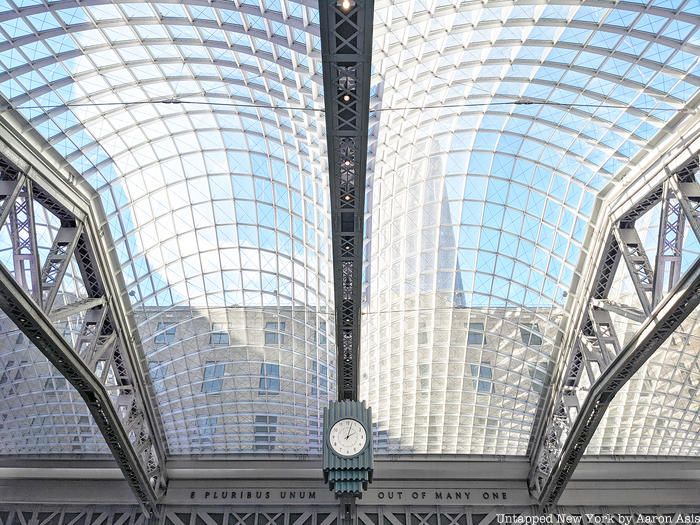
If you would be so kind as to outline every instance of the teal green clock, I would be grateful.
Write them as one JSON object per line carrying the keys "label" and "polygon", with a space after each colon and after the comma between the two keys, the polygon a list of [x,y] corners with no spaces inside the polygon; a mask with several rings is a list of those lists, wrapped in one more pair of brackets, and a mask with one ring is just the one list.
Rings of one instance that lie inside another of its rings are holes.
{"label": "teal green clock", "polygon": [[362,491],[367,489],[368,483],[372,482],[373,468],[371,420],[371,409],[366,407],[363,402],[345,400],[331,403],[324,411],[323,471],[325,480],[338,497],[361,497]]}

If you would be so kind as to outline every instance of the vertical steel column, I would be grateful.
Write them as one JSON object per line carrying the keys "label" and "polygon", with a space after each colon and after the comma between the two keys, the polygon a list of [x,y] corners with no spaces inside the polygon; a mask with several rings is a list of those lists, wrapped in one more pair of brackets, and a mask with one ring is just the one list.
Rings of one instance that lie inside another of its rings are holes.
{"label": "vertical steel column", "polygon": [[13,260],[15,277],[22,287],[29,292],[40,306],[42,303],[42,297],[39,285],[39,258],[37,247],[32,192],[32,184],[30,180],[26,180],[16,197],[10,209],[10,231],[13,248]]}
{"label": "vertical steel column", "polygon": [[[2,201],[0,204],[0,226],[4,225],[10,213],[13,209],[15,200],[24,186],[25,180],[24,175],[20,174],[14,179],[0,180],[0,200]],[[9,169],[4,163],[0,162],[0,174]]]}
{"label": "vertical steel column", "polygon": [[370,68],[372,44],[373,0],[324,0],[319,3],[326,121],[327,149],[330,179],[333,258],[335,286],[336,337],[339,373],[338,400],[356,400],[358,387],[359,343],[365,189],[369,108]]}
{"label": "vertical steel column", "polygon": [[61,226],[54,240],[41,272],[41,289],[44,311],[50,312],[59,290],[61,282],[69,265],[82,230],[82,225],[78,224],[77,226]]}
{"label": "vertical steel column", "polygon": [[675,198],[669,180],[663,184],[663,193],[661,206],[656,259],[656,271],[654,277],[653,306],[657,305],[663,295],[676,284],[680,277],[681,263],[681,256],[684,234],[684,218],[679,200]]}
{"label": "vertical steel column", "polygon": [[622,251],[623,258],[627,266],[641,305],[645,314],[648,315],[653,307],[652,300],[654,289],[654,272],[641,240],[633,224],[631,226],[615,228],[614,232],[617,241]]}

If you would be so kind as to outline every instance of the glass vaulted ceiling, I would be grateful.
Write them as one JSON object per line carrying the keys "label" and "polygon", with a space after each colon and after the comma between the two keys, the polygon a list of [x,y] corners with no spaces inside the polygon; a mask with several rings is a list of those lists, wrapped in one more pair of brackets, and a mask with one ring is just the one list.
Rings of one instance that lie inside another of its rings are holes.
{"label": "glass vaulted ceiling", "polygon": [[[699,87],[700,4],[697,0],[577,1],[375,1],[375,11],[368,202],[361,395],[374,407],[380,451],[394,453],[526,454],[536,414],[567,319],[566,298],[574,281],[596,195],[659,135],[668,121],[686,108]],[[608,453],[634,453],[629,447],[598,448]]]}
{"label": "glass vaulted ceiling", "polygon": [[[138,326],[170,454],[221,453],[313,453],[319,451],[321,410],[335,395],[335,364],[332,319],[332,282],[318,13],[313,3],[280,0],[161,3],[153,2],[77,3],[69,1],[0,0],[0,93],[97,189],[105,210]],[[43,448],[39,440],[26,440],[22,454],[64,450]],[[21,421],[20,408],[13,408],[13,420]],[[92,444],[82,452],[105,449]]]}
{"label": "glass vaulted ceiling", "polygon": [[[378,451],[396,453],[525,454],[567,317],[566,302],[582,255],[596,195],[661,136],[668,121],[686,109],[699,87],[700,3],[696,0],[606,1],[376,1],[365,253],[361,394],[374,409]],[[320,446],[320,410],[336,396],[329,212],[317,12],[312,2],[262,0],[88,3],[0,0],[0,92],[94,187],[102,199],[133,308],[170,454],[318,453]],[[1,441],[0,453],[105,452],[104,445],[75,394],[10,325],[2,327],[7,337],[0,346],[5,433],[30,437]],[[678,453],[655,448],[639,449],[638,428],[627,416],[624,444],[618,436],[615,411],[592,444],[593,453]],[[50,215],[40,213],[40,245],[48,247],[57,227]],[[62,293],[80,296],[81,286],[74,271]],[[656,400],[628,409],[652,418]],[[65,430],[80,424],[78,442]]]}

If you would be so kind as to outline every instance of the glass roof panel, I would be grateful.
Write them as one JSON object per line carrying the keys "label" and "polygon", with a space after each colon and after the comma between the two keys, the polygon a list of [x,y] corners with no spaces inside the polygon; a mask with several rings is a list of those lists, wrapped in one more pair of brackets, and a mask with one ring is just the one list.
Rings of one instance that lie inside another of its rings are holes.
{"label": "glass roof panel", "polygon": [[134,2],[63,9],[53,6],[23,7],[10,2],[0,30],[0,92],[99,192],[137,321],[170,454],[314,454],[320,451],[320,409],[335,397],[335,365],[328,190],[324,146],[322,81],[317,10],[306,2],[260,1],[209,6]]}
{"label": "glass roof panel", "polygon": [[377,1],[375,11],[367,226],[365,250],[361,395],[375,410],[378,451],[384,453],[526,454],[541,393],[552,368],[552,356],[567,321],[566,306],[597,194],[639,154],[652,147],[653,139],[698,91],[697,48],[688,45],[699,33],[697,17],[668,9],[620,3],[590,7],[555,1],[544,5],[536,1],[492,7],[471,0],[438,7],[431,2]]}
{"label": "glass roof panel", "polygon": [[[109,450],[84,401],[72,386],[6,317],[0,318],[0,407],[0,456],[39,456],[72,454],[109,456]],[[70,337],[79,324],[66,322],[63,335]]]}
{"label": "glass roof panel", "polygon": [[[553,356],[567,324],[567,300],[585,244],[597,195],[637,157],[654,147],[654,140],[697,94],[700,26],[695,2],[599,2],[595,7],[537,0],[489,5],[477,2],[377,1],[374,33],[360,395],[374,408],[378,452],[526,455],[538,405],[548,385]],[[133,2],[63,8],[65,5],[9,0],[0,4],[0,93],[96,188],[131,300],[170,454],[315,454],[320,451],[320,412],[337,391],[318,11],[307,2],[264,0],[198,5]],[[649,426],[690,424],[692,404],[671,415],[657,418],[650,407],[661,406],[660,395],[629,408],[629,395],[620,395],[588,453],[678,453],[698,445],[687,441],[665,449],[633,441],[640,429],[629,419],[615,419],[623,410],[650,413]],[[31,403],[5,408],[14,421],[21,421],[52,388],[64,395],[66,414],[83,414],[82,402],[61,385],[57,386],[40,355],[27,350],[29,367],[45,382],[31,387]],[[679,354],[688,375],[678,380],[693,386],[692,329],[684,326],[683,349],[669,347],[658,358],[665,364]],[[27,433],[34,436],[10,445],[7,453],[32,453],[47,442],[35,439],[39,434],[56,440],[55,453],[76,452],[75,443],[63,443],[56,433]],[[23,350],[8,346],[0,364],[16,376]],[[106,449],[92,428],[80,444],[84,451],[102,453]],[[654,363],[643,374],[656,380]]]}

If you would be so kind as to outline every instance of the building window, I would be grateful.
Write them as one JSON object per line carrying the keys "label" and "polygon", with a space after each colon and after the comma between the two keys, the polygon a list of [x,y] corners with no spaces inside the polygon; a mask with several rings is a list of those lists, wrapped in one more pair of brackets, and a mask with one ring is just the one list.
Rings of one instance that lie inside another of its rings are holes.
{"label": "building window", "polygon": [[209,361],[205,363],[204,374],[204,380],[202,386],[202,392],[207,393],[217,393],[221,392],[223,384],[223,377],[226,364]]}
{"label": "building window", "polygon": [[46,379],[44,385],[44,391],[45,395],[55,397],[58,390],[59,391],[66,390],[67,384],[65,377],[58,377],[54,376]]}
{"label": "building window", "polygon": [[313,361],[312,366],[311,395],[315,396],[319,394],[324,395],[328,393],[328,369],[327,365]]}
{"label": "building window", "polygon": [[319,390],[323,393],[328,393],[328,369],[327,365],[319,364],[319,376],[318,380]]}
{"label": "building window", "polygon": [[23,372],[23,368],[27,365],[27,360],[21,360],[16,368],[14,360],[9,360],[6,365],[4,370],[0,376],[0,392],[7,396],[18,394],[17,387],[20,385],[14,384],[24,379]]}
{"label": "building window", "polygon": [[538,324],[534,323],[530,323],[528,324],[524,324],[520,326],[521,339],[525,345],[530,346],[542,346],[543,340],[541,334],[539,330]]}
{"label": "building window", "polygon": [[151,379],[154,389],[156,393],[161,393],[165,391],[165,378],[167,370],[167,365],[159,361],[149,361],[149,371]]}
{"label": "building window", "polygon": [[72,346],[74,343],[73,341],[71,328],[69,323],[65,323],[62,333],[63,338]]}
{"label": "building window", "polygon": [[218,417],[203,416],[197,419],[197,429],[198,437],[194,439],[194,442],[200,445],[212,445],[212,436],[215,434]]}
{"label": "building window", "polygon": [[325,345],[327,341],[327,325],[326,321],[320,321],[319,326],[319,345]]}
{"label": "building window", "polygon": [[430,393],[431,373],[431,364],[419,364],[418,369],[418,373],[419,387],[420,393]]}
{"label": "building window", "polygon": [[279,364],[275,363],[262,363],[260,368],[259,391],[259,395],[273,394],[278,394],[280,391],[280,387]]}
{"label": "building window", "polygon": [[222,323],[212,323],[210,338],[210,345],[228,345],[230,341],[229,336],[227,329],[227,325]]}
{"label": "building window", "polygon": [[479,365],[473,364],[470,365],[473,383],[477,393],[485,393],[489,394],[493,392],[492,369],[489,363],[483,363]]}
{"label": "building window", "polygon": [[44,383],[44,394],[47,398],[56,399],[58,398],[60,393],[65,392],[67,385],[66,378],[53,376],[54,377],[47,377]]}
{"label": "building window", "polygon": [[286,322],[266,322],[265,327],[265,335],[264,339],[265,345],[275,345],[284,343],[284,334],[286,326]]}
{"label": "building window", "polygon": [[486,344],[486,340],[484,330],[484,323],[480,322],[470,322],[468,326],[467,345],[482,345]]}
{"label": "building window", "polygon": [[0,385],[3,385],[10,381],[10,374],[13,373],[14,360],[9,360],[5,366],[4,370],[0,376]]}
{"label": "building window", "polygon": [[206,416],[198,418],[197,422],[198,432],[200,437],[208,437],[212,436],[215,432],[216,426],[218,421],[218,417],[212,417]]}
{"label": "building window", "polygon": [[545,361],[544,363],[532,364],[528,364],[528,370],[530,377],[532,381],[532,389],[539,394],[541,394],[546,380],[547,374],[547,364]]}
{"label": "building window", "polygon": [[160,344],[164,345],[171,344],[175,342],[175,338],[176,330],[175,323],[171,322],[159,322],[157,325],[156,335],[154,339],[154,344]]}
{"label": "building window", "polygon": [[254,436],[254,450],[271,450],[275,439],[277,420],[277,416],[265,415],[255,415]]}
{"label": "building window", "polygon": [[419,323],[417,337],[417,342],[420,346],[420,344],[428,344],[428,336],[427,325],[426,321],[420,321]]}

